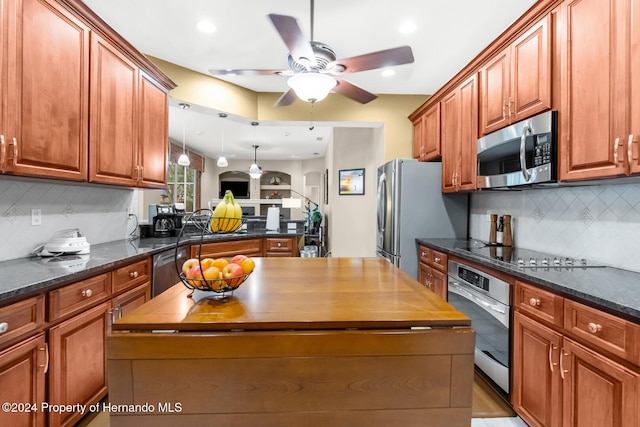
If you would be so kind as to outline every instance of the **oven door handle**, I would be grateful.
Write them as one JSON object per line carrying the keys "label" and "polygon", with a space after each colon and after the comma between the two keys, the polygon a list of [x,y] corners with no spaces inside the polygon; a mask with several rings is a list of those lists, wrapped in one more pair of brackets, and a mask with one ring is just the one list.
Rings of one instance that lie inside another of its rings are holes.
{"label": "oven door handle", "polygon": [[507,312],[499,306],[491,303],[479,297],[464,289],[458,282],[449,280],[448,285],[451,291],[468,299],[475,303],[480,305],[486,309],[494,311],[501,314],[501,315],[505,315]]}

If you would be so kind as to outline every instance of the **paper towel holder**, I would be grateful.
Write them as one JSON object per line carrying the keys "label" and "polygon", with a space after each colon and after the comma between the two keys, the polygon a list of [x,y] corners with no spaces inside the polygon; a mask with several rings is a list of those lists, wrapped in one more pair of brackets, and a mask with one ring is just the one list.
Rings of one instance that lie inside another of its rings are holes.
{"label": "paper towel holder", "polygon": [[280,225],[280,207],[273,206],[268,208],[267,214],[266,225],[266,231],[279,231]]}

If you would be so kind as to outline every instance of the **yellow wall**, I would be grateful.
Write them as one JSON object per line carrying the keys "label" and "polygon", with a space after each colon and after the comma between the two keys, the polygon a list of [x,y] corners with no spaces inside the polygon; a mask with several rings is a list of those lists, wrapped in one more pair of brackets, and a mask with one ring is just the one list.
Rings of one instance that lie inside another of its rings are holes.
{"label": "yellow wall", "polygon": [[274,103],[281,94],[277,93],[258,93],[194,71],[149,56],[148,58],[171,78],[178,86],[169,93],[171,97],[191,103],[259,120],[304,121],[378,122],[384,124],[384,157],[386,161],[399,157],[412,157],[413,126],[407,117],[428,99],[428,95],[381,95],[369,104],[362,105],[339,94],[331,94],[324,100],[315,105],[312,112],[311,104],[298,100],[288,107],[273,107]]}

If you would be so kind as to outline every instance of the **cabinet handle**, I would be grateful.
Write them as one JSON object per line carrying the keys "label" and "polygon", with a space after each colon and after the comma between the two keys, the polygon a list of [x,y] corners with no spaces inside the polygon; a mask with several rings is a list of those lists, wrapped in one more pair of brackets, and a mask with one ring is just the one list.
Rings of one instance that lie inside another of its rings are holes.
{"label": "cabinet handle", "polygon": [[141,181],[143,180],[143,167],[141,164],[139,167],[139,175],[138,180]]}
{"label": "cabinet handle", "polygon": [[17,165],[18,151],[18,147],[17,140],[14,136],[13,141],[14,151],[14,155],[13,162],[14,166]]}
{"label": "cabinet handle", "polygon": [[49,365],[49,354],[48,343],[45,343],[43,347],[39,348],[40,351],[44,351],[45,353],[45,359],[44,364],[40,365],[39,366],[43,368],[43,372],[45,375],[48,371]]}
{"label": "cabinet handle", "polygon": [[506,109],[508,104],[506,103],[508,102],[504,102],[503,105],[503,120],[506,119]]}
{"label": "cabinet handle", "polygon": [[6,152],[6,148],[4,135],[0,135],[0,166],[4,165]]}
{"label": "cabinet handle", "polygon": [[534,307],[539,306],[541,305],[541,301],[539,299],[532,297],[529,301],[530,305]]}
{"label": "cabinet handle", "polygon": [[439,257],[435,257],[434,260],[435,263],[440,263],[441,259]]}
{"label": "cabinet handle", "polygon": [[0,334],[2,334],[8,331],[9,329],[9,324],[5,322],[1,322],[3,323],[0,323]]}
{"label": "cabinet handle", "polygon": [[82,291],[82,295],[83,297],[87,297],[87,298],[92,296],[92,291],[91,289],[87,289]]}
{"label": "cabinet handle", "polygon": [[632,150],[633,144],[633,134],[630,134],[628,138],[627,156],[628,160],[628,168],[627,172],[629,175],[631,174],[632,162],[634,160],[633,155],[633,148]]}
{"label": "cabinet handle", "polygon": [[553,359],[552,355],[554,350],[557,350],[557,347],[553,346],[553,344],[550,344],[549,349],[548,358],[549,362],[550,370],[553,374],[554,370],[554,366],[557,366],[557,363],[553,363]]}
{"label": "cabinet handle", "polygon": [[137,278],[139,274],[138,273],[137,271],[134,271],[130,273],[130,277],[133,278]]}
{"label": "cabinet handle", "polygon": [[421,257],[425,257],[426,256],[426,252],[422,251],[421,252]]}
{"label": "cabinet handle", "polygon": [[277,245],[279,248],[282,246],[281,242],[278,242]]}
{"label": "cabinet handle", "polygon": [[613,154],[614,158],[614,164],[621,163],[625,160],[623,159],[619,159],[618,150],[618,148],[620,144],[620,138],[615,138],[614,143],[614,147],[613,145],[614,150]]}
{"label": "cabinet handle", "polygon": [[515,102],[510,98],[512,97],[509,97],[508,106],[508,117],[510,118],[512,114],[511,107],[511,105]]}
{"label": "cabinet handle", "polygon": [[561,377],[564,381],[565,377],[565,375],[564,374],[569,372],[569,370],[565,370],[564,367],[564,356],[568,356],[568,354],[564,352],[564,349],[562,349],[560,353],[560,361],[559,359],[560,365],[560,371]]}
{"label": "cabinet handle", "polygon": [[602,326],[603,325],[591,322],[587,324],[589,332],[595,334],[598,332],[602,331]]}
{"label": "cabinet handle", "polygon": [[427,278],[427,287],[430,288],[431,288],[431,280],[432,274],[430,273],[428,273]]}

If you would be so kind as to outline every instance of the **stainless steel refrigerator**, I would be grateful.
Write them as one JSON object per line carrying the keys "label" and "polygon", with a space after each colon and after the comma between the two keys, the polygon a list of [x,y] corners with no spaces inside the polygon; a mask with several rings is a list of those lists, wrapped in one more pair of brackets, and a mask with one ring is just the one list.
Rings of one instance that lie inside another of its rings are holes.
{"label": "stainless steel refrigerator", "polygon": [[377,255],[385,258],[416,279],[418,275],[418,262],[416,238],[467,238],[468,226],[468,194],[442,194],[442,164],[438,162],[419,162],[414,159],[394,159],[378,168],[377,209]]}

